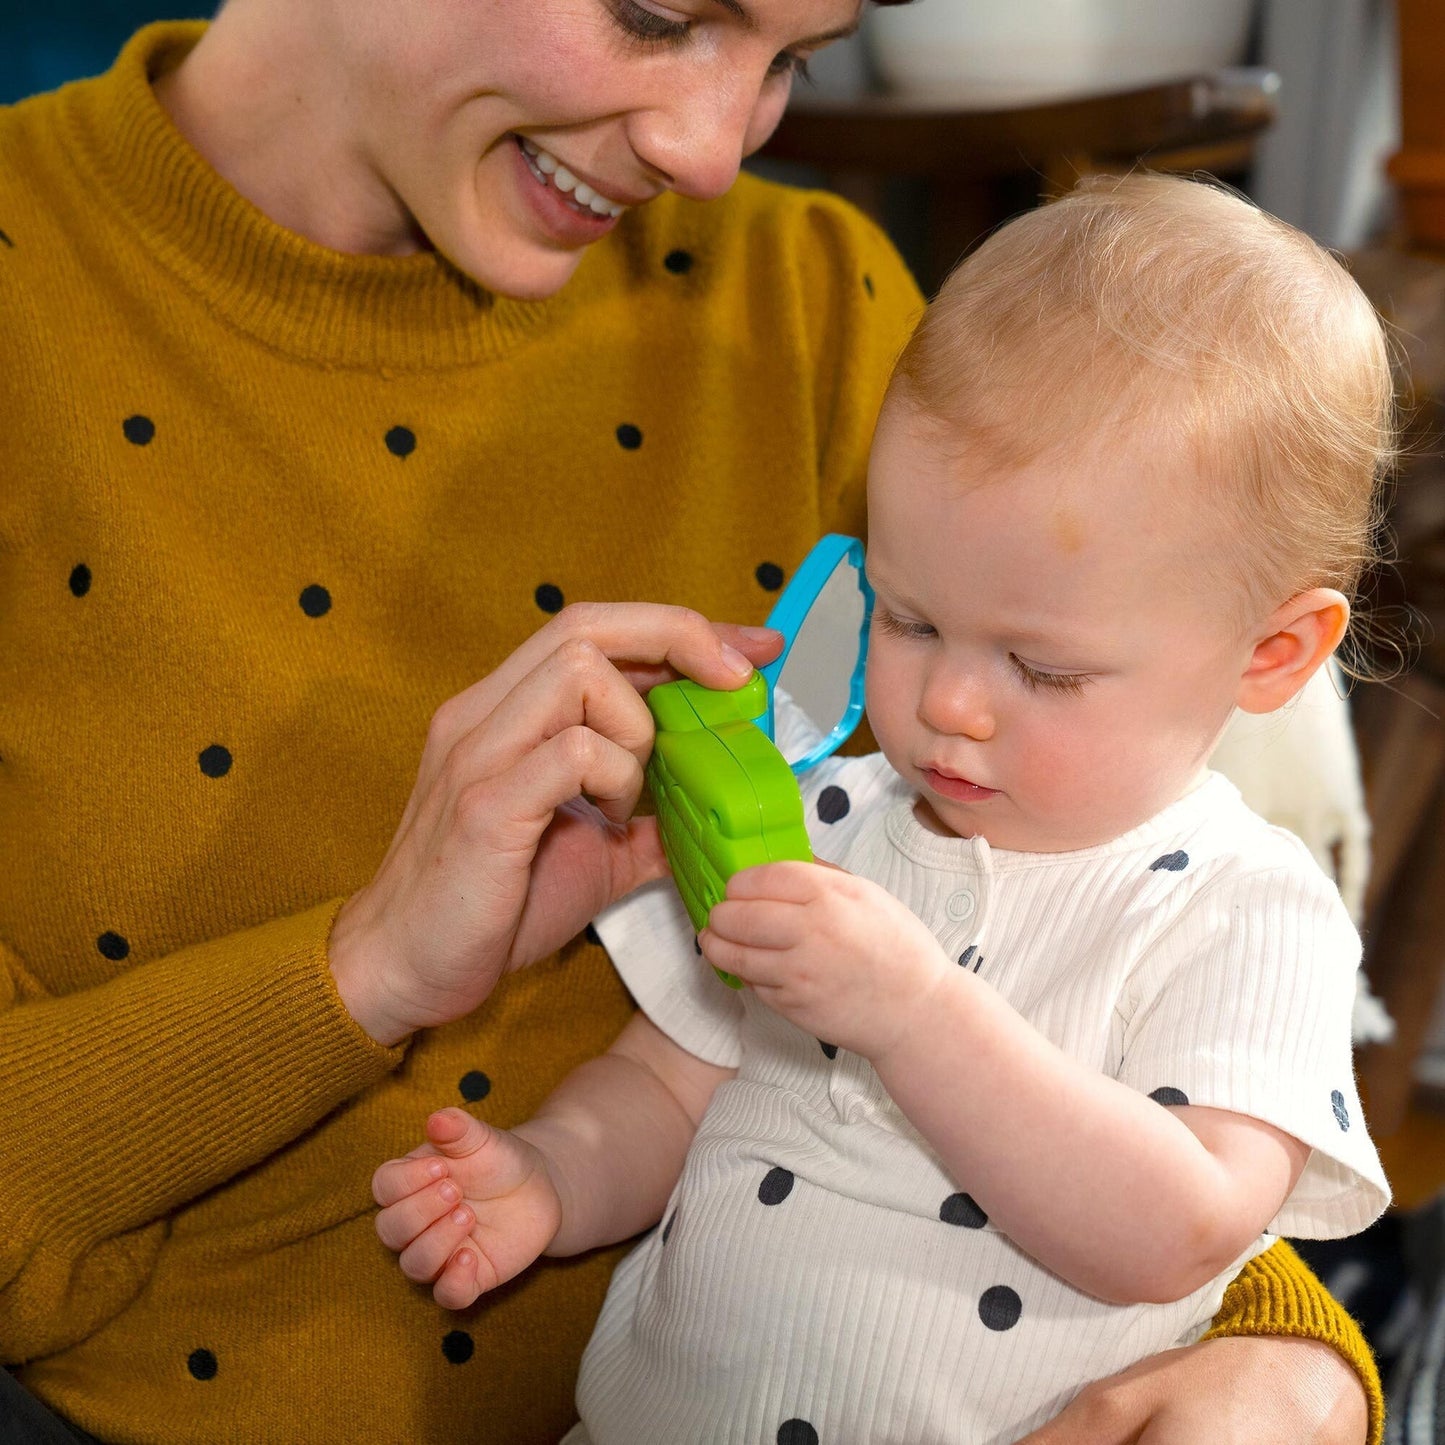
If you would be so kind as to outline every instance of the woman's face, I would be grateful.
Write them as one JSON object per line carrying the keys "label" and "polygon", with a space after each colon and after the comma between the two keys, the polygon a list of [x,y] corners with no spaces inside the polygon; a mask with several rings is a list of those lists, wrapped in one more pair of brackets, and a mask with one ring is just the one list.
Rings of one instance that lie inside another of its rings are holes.
{"label": "woman's face", "polygon": [[860,0],[521,0],[327,0],[328,30],[348,89],[343,98],[359,148],[356,159],[443,255],[487,288],[522,299],[552,295],[570,278],[587,246],[610,231],[621,213],[670,189],[695,200],[717,197],[733,183],[743,157],[760,147],[780,120],[795,73],[811,53],[854,28]]}

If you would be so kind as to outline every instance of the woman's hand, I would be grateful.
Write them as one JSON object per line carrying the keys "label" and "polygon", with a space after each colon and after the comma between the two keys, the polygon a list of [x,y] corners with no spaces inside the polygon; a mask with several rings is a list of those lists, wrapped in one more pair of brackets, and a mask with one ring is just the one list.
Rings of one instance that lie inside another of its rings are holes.
{"label": "woman's hand", "polygon": [[735,687],[781,646],[779,635],[766,629],[716,625],[685,609],[646,604],[584,604],[567,607],[485,678],[441,706],[432,720],[416,783],[391,846],[374,878],[343,906],[333,930],[329,953],[337,987],[352,1016],[380,1043],[391,1045],[417,1029],[449,1022],[480,1005],[503,974],[545,956],[579,931],[602,907],[666,870],[653,819],[631,819],[653,742],[653,726],[640,692],[682,673],[710,687]]}
{"label": "woman's hand", "polygon": [[1128,1370],[1087,1387],[1055,1420],[1024,1438],[1018,1445],[1280,1445],[1365,1445],[1369,1412],[1357,1372],[1336,1351],[1319,1341],[1275,1336],[1218,1337],[1149,1357]]}

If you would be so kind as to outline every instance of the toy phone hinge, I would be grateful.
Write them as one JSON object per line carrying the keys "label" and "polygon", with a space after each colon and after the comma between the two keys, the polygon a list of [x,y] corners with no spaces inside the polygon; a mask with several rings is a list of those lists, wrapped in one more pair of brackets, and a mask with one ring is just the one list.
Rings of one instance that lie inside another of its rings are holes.
{"label": "toy phone hinge", "polygon": [[767,682],[767,703],[765,713],[756,721],[770,740],[775,738],[774,691],[785,664],[809,611],[840,564],[846,563],[854,568],[863,606],[856,658],[850,681],[848,706],[834,728],[809,752],[789,765],[794,775],[800,774],[837,750],[855,730],[863,714],[865,663],[873,597],[864,572],[864,550],[861,540],[839,534],[828,534],[813,547],[769,614],[767,625],[783,633],[784,645],[779,656],[760,670]]}

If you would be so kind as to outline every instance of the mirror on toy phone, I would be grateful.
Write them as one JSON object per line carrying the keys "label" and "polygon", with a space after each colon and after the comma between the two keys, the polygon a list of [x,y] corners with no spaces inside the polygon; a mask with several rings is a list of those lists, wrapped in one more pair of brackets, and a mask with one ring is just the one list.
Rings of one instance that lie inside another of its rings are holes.
{"label": "mirror on toy phone", "polygon": [[862,574],[862,545],[851,538],[827,537],[803,563],[768,620],[785,633],[790,643],[780,663],[766,670],[775,689],[783,691],[797,706],[803,717],[791,721],[774,709],[774,738],[795,772],[800,772],[841,745],[856,726],[862,707],[862,676],[871,603]]}

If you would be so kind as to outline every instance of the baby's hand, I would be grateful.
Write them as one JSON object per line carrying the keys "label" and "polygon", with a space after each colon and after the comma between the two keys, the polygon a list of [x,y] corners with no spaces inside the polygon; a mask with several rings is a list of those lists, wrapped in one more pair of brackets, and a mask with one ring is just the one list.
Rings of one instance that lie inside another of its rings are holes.
{"label": "baby's hand", "polygon": [[416,1283],[432,1283],[435,1301],[449,1310],[467,1307],[481,1294],[513,1278],[540,1256],[557,1234],[562,1208],[543,1155],[531,1144],[513,1134],[492,1128],[455,1107],[432,1114],[426,1124],[427,1142],[405,1158],[386,1161],[373,1175],[372,1193],[380,1207],[375,1227],[383,1244],[399,1253],[402,1272]]}
{"label": "baby's hand", "polygon": [[714,906],[699,942],[709,962],[749,983],[763,1002],[820,1039],[874,1059],[894,1047],[907,1033],[910,1020],[948,971],[948,961],[929,929],[904,905],[876,884],[828,864],[780,862],[743,870],[729,880],[725,899]]}

